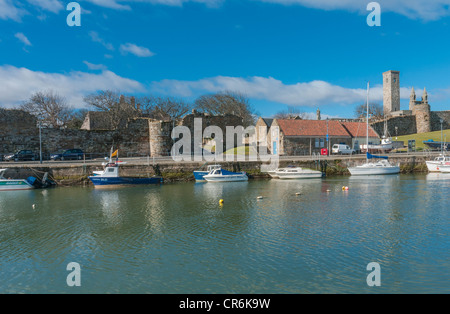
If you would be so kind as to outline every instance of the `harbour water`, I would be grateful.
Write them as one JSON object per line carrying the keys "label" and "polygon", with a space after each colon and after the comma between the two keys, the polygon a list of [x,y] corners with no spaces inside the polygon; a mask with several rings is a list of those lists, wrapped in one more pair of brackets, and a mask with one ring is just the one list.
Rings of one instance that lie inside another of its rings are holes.
{"label": "harbour water", "polygon": [[[102,190],[80,187],[0,193],[0,293],[160,293],[164,294],[255,293],[284,294],[311,293],[450,293],[450,208],[449,204],[450,175],[429,174],[425,175],[401,175],[366,177],[340,177],[290,181],[272,180],[226,183],[188,183]],[[69,287],[65,281],[70,272],[66,268],[73,261],[81,266],[81,287]],[[366,268],[373,261],[381,266],[381,287],[369,287],[366,280],[370,272]],[[349,186],[349,191],[343,191],[342,186]]]}

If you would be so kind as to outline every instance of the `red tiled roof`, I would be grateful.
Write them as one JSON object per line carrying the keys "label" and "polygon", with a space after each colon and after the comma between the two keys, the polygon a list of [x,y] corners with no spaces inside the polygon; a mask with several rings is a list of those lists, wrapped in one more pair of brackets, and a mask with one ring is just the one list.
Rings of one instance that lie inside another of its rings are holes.
{"label": "red tiled roof", "polygon": [[[353,138],[360,137],[366,137],[367,131],[367,124],[363,122],[341,122],[342,125],[347,129],[349,133]],[[371,126],[369,126],[369,137],[374,138],[379,138],[379,136]]]}
{"label": "red tiled roof", "polygon": [[325,137],[327,134],[327,122],[328,124],[328,135],[331,137],[352,137],[349,133],[339,121],[313,120],[281,120],[276,119],[281,131],[286,136],[318,136]]}

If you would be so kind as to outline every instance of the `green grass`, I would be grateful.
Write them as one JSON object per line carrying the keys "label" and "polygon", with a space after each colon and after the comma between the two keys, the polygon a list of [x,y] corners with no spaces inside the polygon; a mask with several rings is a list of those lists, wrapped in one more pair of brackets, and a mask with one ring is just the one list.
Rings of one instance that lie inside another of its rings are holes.
{"label": "green grass", "polygon": [[244,155],[249,155],[250,151],[250,146],[242,146],[231,149],[225,152],[224,154]]}
{"label": "green grass", "polygon": [[[435,141],[440,142],[441,140],[441,131],[436,131],[434,132],[418,134],[414,134],[396,137],[392,137],[393,142],[394,141],[403,141],[405,146],[407,146],[409,140],[416,140],[416,148],[419,149],[425,149],[429,148],[423,143],[423,141],[427,141],[431,139]],[[450,142],[450,129],[443,131],[443,140],[448,142],[449,140]]]}

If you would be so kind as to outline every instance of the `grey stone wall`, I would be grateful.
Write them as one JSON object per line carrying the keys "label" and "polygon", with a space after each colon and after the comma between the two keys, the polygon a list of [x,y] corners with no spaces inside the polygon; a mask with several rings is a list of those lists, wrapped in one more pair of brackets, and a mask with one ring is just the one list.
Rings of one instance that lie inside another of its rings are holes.
{"label": "grey stone wall", "polygon": [[[128,128],[114,131],[94,131],[70,129],[61,129],[41,128],[42,140],[42,149],[44,153],[54,153],[63,150],[77,148],[81,149],[88,154],[109,154],[112,145],[119,150],[120,156],[137,155],[148,155],[150,151],[149,146],[149,131],[148,120],[144,119],[136,119],[129,122]],[[30,149],[39,153],[39,129],[36,123],[36,118],[31,115],[19,110],[6,110],[2,109],[0,112],[0,154],[7,154],[22,149]]]}
{"label": "grey stone wall", "polygon": [[431,130],[434,131],[440,131],[441,129],[441,125],[440,121],[442,118],[443,122],[443,126],[442,124],[443,129],[450,129],[450,111],[439,111],[437,112],[431,112]]}
{"label": "grey stone wall", "polygon": [[[406,116],[404,117],[393,117],[387,119],[387,127],[388,135],[392,136],[392,137],[411,134],[417,133],[416,120],[416,116]],[[370,124],[374,129],[380,136],[384,135],[384,121],[380,121]],[[395,130],[397,126],[397,131]]]}

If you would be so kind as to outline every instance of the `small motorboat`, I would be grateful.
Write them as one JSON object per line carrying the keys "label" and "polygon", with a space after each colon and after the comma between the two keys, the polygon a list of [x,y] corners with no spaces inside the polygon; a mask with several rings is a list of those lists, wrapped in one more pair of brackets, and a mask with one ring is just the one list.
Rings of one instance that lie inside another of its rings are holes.
{"label": "small motorboat", "polygon": [[211,171],[211,172],[206,175],[203,176],[204,180],[208,182],[231,182],[244,181],[248,181],[248,177],[245,172],[238,173],[225,170],[221,168],[216,168],[212,170]]}
{"label": "small motorboat", "polygon": [[4,191],[23,190],[30,190],[35,188],[36,187],[32,184],[35,182],[36,178],[32,177],[30,177],[26,179],[8,179],[4,177],[4,173],[5,173],[7,169],[0,169],[0,191]]}
{"label": "small motorboat", "polygon": [[193,172],[195,179],[195,180],[199,182],[206,181],[204,178],[204,176],[209,174],[212,170],[221,168],[221,166],[219,165],[211,165],[206,168],[208,169],[204,171],[200,170],[197,170]]}
{"label": "small motorboat", "polygon": [[[125,186],[157,184],[163,183],[163,178],[158,176],[150,177],[132,177],[120,176],[119,171],[119,166],[126,163],[118,160],[118,158],[113,163],[112,158],[115,155],[111,155],[108,163],[104,163],[104,171],[93,171],[93,176],[88,177],[93,184],[95,188],[103,188]],[[116,151],[114,154],[118,153]]]}
{"label": "small motorboat", "polygon": [[323,176],[322,172],[310,169],[306,169],[299,167],[286,167],[288,168],[284,168],[278,169],[275,173],[276,177],[283,180],[284,179],[303,179],[318,178],[322,178]]}
{"label": "small motorboat", "polygon": [[440,166],[445,165],[445,163],[450,162],[450,156],[446,156],[442,154],[431,161],[426,161],[426,166],[427,164],[428,171],[433,172],[440,172]]}

